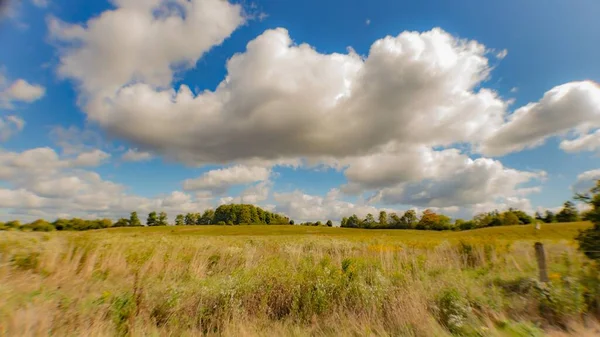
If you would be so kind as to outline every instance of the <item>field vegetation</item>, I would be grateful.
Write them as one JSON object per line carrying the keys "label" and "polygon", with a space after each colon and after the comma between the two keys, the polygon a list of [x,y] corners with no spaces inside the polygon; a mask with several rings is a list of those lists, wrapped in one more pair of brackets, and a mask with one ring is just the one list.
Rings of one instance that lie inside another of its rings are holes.
{"label": "field vegetation", "polygon": [[[591,228],[590,223],[544,224],[539,231],[530,226],[504,226],[460,232],[377,230],[292,226],[168,226],[106,229],[82,232],[2,232],[0,243],[0,335],[15,336],[43,335],[66,336],[182,336],[205,335],[246,336],[496,336],[592,336],[598,331],[593,318],[598,309],[598,268],[578,250],[574,239],[581,229]],[[538,282],[533,241],[545,242],[551,281],[547,284]]]}

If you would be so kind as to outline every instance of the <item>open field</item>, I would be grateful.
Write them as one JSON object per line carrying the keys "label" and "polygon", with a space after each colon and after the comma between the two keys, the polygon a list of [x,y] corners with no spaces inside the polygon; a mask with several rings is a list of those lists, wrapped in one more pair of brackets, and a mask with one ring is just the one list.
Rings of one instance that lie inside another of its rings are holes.
{"label": "open field", "polygon": [[[228,336],[532,336],[593,336],[600,332],[592,316],[599,286],[597,270],[577,249],[573,241],[579,230],[589,227],[589,223],[545,224],[538,232],[531,226],[499,227],[460,232],[440,232],[397,230],[370,230],[291,226],[195,226],[140,228],[120,228],[83,232],[58,232],[46,233],[0,232],[0,336],[54,335],[59,336],[112,336],[116,335],[157,336],[223,335]],[[533,242],[539,240],[545,243],[551,281],[547,286],[536,281],[537,271]]]}

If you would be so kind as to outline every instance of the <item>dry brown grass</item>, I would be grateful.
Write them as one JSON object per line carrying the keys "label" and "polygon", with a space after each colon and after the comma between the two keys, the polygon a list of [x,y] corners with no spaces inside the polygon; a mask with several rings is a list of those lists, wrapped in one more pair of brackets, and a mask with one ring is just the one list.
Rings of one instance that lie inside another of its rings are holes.
{"label": "dry brown grass", "polygon": [[[447,240],[420,249],[397,240],[364,237],[357,239],[333,237],[295,236],[269,237],[173,235],[166,228],[162,234],[146,235],[143,228],[128,234],[110,231],[41,234],[37,233],[3,232],[0,239],[0,336],[111,336],[120,335],[143,336],[194,336],[199,335],[260,336],[449,336],[452,332],[472,336],[516,336],[527,335],[580,336],[597,331],[597,325],[585,313],[584,304],[570,303],[564,276],[573,277],[579,286],[587,276],[585,261],[570,241],[546,243],[551,272],[558,275],[551,285],[564,292],[555,299],[569,309],[557,313],[569,325],[561,326],[540,312],[540,298],[533,293],[517,290],[505,291],[514,280],[535,278],[536,266],[531,242],[501,242],[478,239],[474,243],[462,245]],[[440,320],[439,298],[449,290],[455,291],[466,302],[456,301],[465,305],[462,330],[458,331]]]}

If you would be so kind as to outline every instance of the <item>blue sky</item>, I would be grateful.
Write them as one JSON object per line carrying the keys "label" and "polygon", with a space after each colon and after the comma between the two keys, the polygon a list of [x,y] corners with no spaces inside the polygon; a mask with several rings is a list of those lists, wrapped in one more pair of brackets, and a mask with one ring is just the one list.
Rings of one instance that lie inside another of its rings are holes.
{"label": "blue sky", "polygon": [[[594,133],[600,126],[600,43],[600,4],[596,1],[507,1],[492,3],[477,1],[267,1],[220,3],[216,0],[136,1],[91,2],[26,0],[10,4],[0,24],[0,75],[0,163],[0,219],[69,216],[122,216],[131,211],[167,210],[170,214],[203,210],[227,202],[251,202],[302,220],[335,219],[354,213],[432,208],[457,218],[488,210],[517,207],[530,211],[558,207],[573,194],[574,186],[585,187],[600,176],[600,133]],[[190,93],[176,98],[183,85]]]}

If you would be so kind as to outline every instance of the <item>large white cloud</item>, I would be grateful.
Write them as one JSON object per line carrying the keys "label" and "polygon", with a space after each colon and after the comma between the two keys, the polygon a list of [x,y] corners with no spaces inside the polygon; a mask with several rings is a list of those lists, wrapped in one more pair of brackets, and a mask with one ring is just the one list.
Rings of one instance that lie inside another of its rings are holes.
{"label": "large white cloud", "polygon": [[175,191],[169,194],[152,197],[144,197],[131,194],[126,186],[103,179],[98,173],[85,169],[84,167],[101,163],[100,159],[106,157],[101,151],[85,152],[77,156],[63,157],[50,148],[37,148],[22,152],[14,152],[0,151],[0,181],[5,183],[0,190],[0,208],[5,210],[0,217],[4,220],[18,217],[25,221],[41,216],[51,219],[60,216],[76,216],[89,218],[100,217],[115,218],[126,215],[133,210],[143,214],[152,211],[167,211],[173,218],[177,213],[198,212],[212,206],[212,199],[194,197],[183,192]]}
{"label": "large white cloud", "polygon": [[[140,146],[185,161],[205,163],[221,163],[258,158],[273,160],[317,156],[344,156],[368,153],[377,147],[392,142],[408,145],[421,144],[432,146],[480,140],[502,123],[507,104],[491,90],[475,88],[489,76],[490,69],[484,46],[476,42],[458,39],[438,28],[424,33],[405,32],[395,37],[389,36],[374,42],[366,59],[351,51],[346,54],[321,54],[306,44],[295,45],[286,30],[281,28],[267,31],[249,43],[245,52],[233,56],[227,63],[227,78],[214,90],[194,94],[185,84],[177,88],[165,88],[172,80],[172,71],[158,74],[149,70],[141,76],[134,76],[133,70],[121,73],[115,65],[95,66],[105,74],[118,73],[107,80],[99,80],[95,70],[85,67],[80,68],[70,64],[87,52],[87,43],[69,48],[61,57],[61,73],[83,83],[82,95],[89,98],[85,108],[89,117],[111,132]],[[63,37],[89,35],[96,26],[94,21],[88,23],[88,30],[80,26],[73,28],[54,27],[55,34]],[[96,46],[98,55],[109,53],[114,48],[113,44]]]}
{"label": "large white cloud", "polygon": [[[546,174],[542,171],[535,172],[521,171],[505,167],[500,161],[487,158],[472,159],[457,149],[448,149],[435,151],[426,147],[403,148],[399,147],[388,147],[377,153],[371,155],[341,160],[342,165],[347,164],[345,174],[349,182],[341,188],[343,192],[360,194],[366,191],[378,191],[371,201],[387,204],[398,204],[422,207],[465,207],[480,203],[497,203],[500,198],[519,197],[539,190],[539,181],[544,179]],[[522,187],[527,183],[535,183],[529,187]]]}
{"label": "large white cloud", "polygon": [[491,135],[482,145],[481,152],[488,155],[500,155],[540,145],[550,136],[566,135],[570,132],[575,134],[577,138],[573,140],[566,140],[560,145],[564,150],[571,151],[583,150],[587,146],[596,147],[597,140],[593,134],[587,135],[589,131],[600,127],[600,86],[596,83],[590,81],[572,82],[558,86],[545,93],[542,99],[538,102],[529,104],[516,110],[510,117],[508,122]]}
{"label": "large white cloud", "polygon": [[49,19],[49,28],[52,36],[67,44],[60,59],[59,74],[77,80],[85,93],[92,95],[111,95],[123,85],[133,82],[141,82],[161,87],[171,84],[175,68],[191,68],[204,53],[220,43],[245,21],[241,6],[218,0],[114,0],[116,9],[106,11],[91,19],[84,25],[71,25],[53,18]]}
{"label": "large white cloud", "polygon": [[427,177],[421,181],[402,184],[395,187],[382,188],[373,199],[388,204],[400,204],[430,207],[469,206],[488,202],[497,202],[497,200],[520,196],[539,191],[539,187],[529,188],[521,187],[528,182],[545,178],[545,172],[527,172],[506,168],[498,161],[486,158],[481,158],[473,160],[467,158],[462,166],[447,172],[442,172],[437,176]]}

